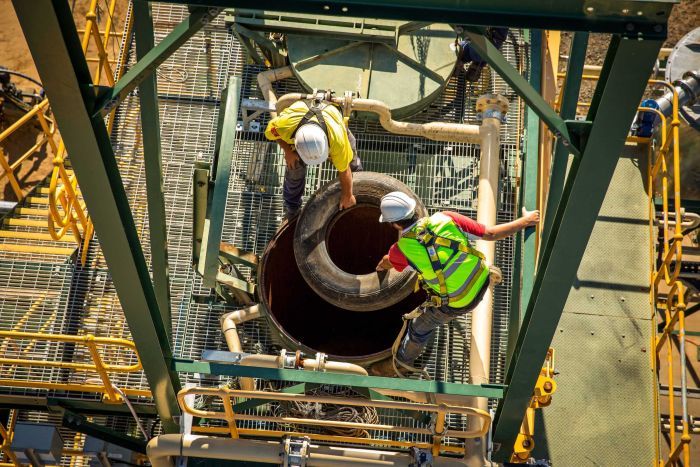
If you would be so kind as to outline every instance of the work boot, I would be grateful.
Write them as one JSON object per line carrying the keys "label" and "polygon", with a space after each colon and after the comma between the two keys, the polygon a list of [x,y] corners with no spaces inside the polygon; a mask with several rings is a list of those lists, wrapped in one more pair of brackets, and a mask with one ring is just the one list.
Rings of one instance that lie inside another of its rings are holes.
{"label": "work boot", "polygon": [[373,364],[369,368],[369,373],[371,376],[390,377],[406,377],[406,374],[402,370],[398,364],[395,371],[392,358],[387,358],[389,359],[382,360]]}

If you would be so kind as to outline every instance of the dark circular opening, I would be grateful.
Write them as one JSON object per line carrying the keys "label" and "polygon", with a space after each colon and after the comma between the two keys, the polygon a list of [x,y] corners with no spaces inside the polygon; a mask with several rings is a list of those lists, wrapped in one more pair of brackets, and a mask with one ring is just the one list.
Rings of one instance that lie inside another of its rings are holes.
{"label": "dark circular opening", "polygon": [[[361,363],[376,360],[389,355],[389,351],[402,325],[401,315],[414,309],[426,299],[422,292],[413,294],[393,306],[369,312],[358,312],[343,309],[330,304],[315,293],[301,276],[293,252],[293,240],[296,224],[295,220],[280,229],[268,247],[262,261],[259,293],[274,325],[278,328],[286,345],[306,352],[324,352],[333,358]],[[382,255],[378,255],[371,259],[375,266]],[[379,225],[374,217],[375,228]],[[348,251],[355,249],[348,246]]]}
{"label": "dark circular opening", "polygon": [[379,223],[380,210],[379,206],[368,204],[359,204],[350,209],[339,212],[330,223],[327,236],[326,243],[329,255],[334,264],[341,270],[351,274],[359,275],[372,273],[381,257],[386,254],[389,248],[398,238],[398,232],[388,223]]}

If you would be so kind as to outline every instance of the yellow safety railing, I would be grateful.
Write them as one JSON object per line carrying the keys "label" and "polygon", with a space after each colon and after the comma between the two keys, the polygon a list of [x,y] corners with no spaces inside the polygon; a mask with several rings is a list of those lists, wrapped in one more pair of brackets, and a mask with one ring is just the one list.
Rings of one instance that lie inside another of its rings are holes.
{"label": "yellow safety railing", "polygon": [[557,390],[557,385],[554,379],[554,348],[549,348],[545,359],[545,363],[536,382],[534,392],[524,418],[518,435],[515,442],[513,452],[510,459],[510,463],[524,464],[529,461],[531,452],[535,447],[534,435],[535,433],[535,410],[549,406],[551,404],[552,396]]}
{"label": "yellow safety railing", "polygon": [[[653,330],[655,351],[653,361],[654,367],[666,345],[668,373],[668,410],[671,423],[669,433],[670,453],[665,461],[659,457],[659,465],[674,466],[682,462],[684,466],[690,465],[690,441],[687,399],[685,344],[685,303],[686,288],[679,278],[682,261],[682,214],[680,186],[680,152],[678,95],[674,86],[668,82],[652,80],[650,84],[667,88],[673,95],[671,123],[662,113],[655,109],[640,107],[639,112],[655,113],[660,120],[660,130],[658,143],[651,138],[635,138],[636,142],[646,143],[648,147],[648,192],[649,200],[651,268],[650,275],[650,298],[655,319],[658,313],[662,313],[665,328],[659,333]],[[680,389],[682,412],[682,436],[677,441],[675,417],[674,351],[671,336],[675,332],[679,334],[681,384]],[[655,238],[656,210],[654,199],[657,192],[662,196],[662,210],[660,224],[663,233],[661,240],[663,247],[660,262],[656,261],[654,252],[658,243]],[[673,207],[669,210],[669,183],[673,184]],[[651,320],[655,329],[656,319]]]}
{"label": "yellow safety railing", "polygon": [[[75,175],[67,170],[65,165],[66,153],[65,146],[50,115],[49,100],[44,100],[0,134],[0,144],[21,127],[36,118],[41,126],[42,133],[36,144],[14,162],[10,164],[4,157],[0,157],[0,166],[3,170],[2,177],[7,177],[13,191],[19,200],[25,198],[15,173],[23,161],[49,144],[54,155],[53,168],[49,189],[48,231],[54,240],[60,240],[70,231],[78,244],[83,247],[81,261],[85,263],[88,248],[94,229],[90,218],[84,205],[80,202],[78,185]],[[86,17],[85,28],[80,30],[82,34],[81,47],[88,63],[95,63],[92,75],[94,84],[98,85],[102,83],[113,86],[122,74],[123,66],[115,73],[112,63],[124,63],[128,47],[118,44],[121,54],[118,60],[111,60],[107,51],[110,44],[130,36],[132,25],[132,15],[127,11],[125,34],[114,32],[114,17],[117,0],[110,0],[107,5],[105,26],[102,32],[98,24],[98,0],[91,0]],[[114,121],[116,108],[107,117],[107,129],[110,134]],[[96,57],[89,57],[93,45]]]}
{"label": "yellow safety railing", "polygon": [[[110,378],[110,373],[123,374],[141,372],[142,366],[134,343],[125,339],[98,337],[89,334],[85,335],[73,335],[51,334],[36,332],[0,331],[0,336],[3,340],[2,347],[6,349],[12,345],[19,350],[20,357],[10,357],[7,351],[0,356],[0,369],[6,365],[8,369],[0,370],[0,386],[23,387],[56,390],[102,393],[107,402],[120,402],[121,398]],[[48,368],[59,368],[71,370],[78,372],[93,372],[97,374],[102,384],[94,384],[88,380],[82,383],[60,383],[31,379],[26,380],[7,377],[16,367]],[[37,343],[42,341],[70,343],[83,346],[87,349],[92,361],[90,363],[43,360],[34,359],[25,357]],[[135,362],[128,364],[112,363],[106,362],[99,349],[107,349],[112,350],[125,349],[133,354],[129,359]],[[120,389],[124,394],[139,397],[151,397],[151,391],[129,388]],[[26,341],[30,342],[25,346],[20,345]]]}
{"label": "yellow safety railing", "polygon": [[[281,393],[277,392],[236,390],[225,387],[213,388],[194,387],[181,390],[178,394],[178,401],[183,412],[202,418],[222,420],[227,423],[227,427],[198,427],[195,431],[206,433],[226,434],[234,438],[242,436],[281,437],[290,435],[299,436],[307,436],[311,439],[325,441],[406,448],[414,446],[424,449],[431,449],[433,455],[438,455],[442,452],[465,453],[463,448],[443,444],[443,438],[448,437],[463,439],[483,437],[488,431],[491,423],[491,416],[486,412],[477,408],[451,406],[443,404],[430,404],[411,402],[372,400],[360,398]],[[427,428],[418,428],[411,424],[410,426],[317,419],[280,416],[265,416],[234,413],[232,402],[236,398],[266,400],[272,402],[276,401],[299,402],[396,410],[420,413],[426,412],[435,414],[434,426]],[[267,422],[287,425],[366,430],[375,430],[395,433],[399,432],[432,436],[432,443],[425,442],[421,443],[367,437],[351,436],[329,435],[299,431],[292,432],[275,430],[241,428],[236,424],[240,421]],[[445,428],[447,414],[477,417],[483,422],[478,430],[461,431]],[[209,396],[221,399],[223,411],[202,410],[192,407],[186,398],[191,395]]]}
{"label": "yellow safety railing", "polygon": [[13,451],[11,449],[11,445],[14,433],[14,426],[16,422],[18,413],[16,410],[11,410],[7,428],[0,422],[0,450],[6,459],[14,466],[21,465]]}
{"label": "yellow safety railing", "polygon": [[23,199],[24,195],[17,176],[17,172],[23,162],[34,154],[42,150],[48,141],[49,135],[53,135],[56,130],[53,121],[48,115],[50,111],[48,105],[48,101],[45,100],[36,105],[28,112],[0,133],[0,146],[13,134],[19,129],[29,122],[37,118],[41,124],[43,132],[39,137],[34,145],[30,148],[15,161],[11,163],[5,159],[4,154],[0,154],[0,166],[4,170],[0,178],[7,178],[10,185],[18,201]]}

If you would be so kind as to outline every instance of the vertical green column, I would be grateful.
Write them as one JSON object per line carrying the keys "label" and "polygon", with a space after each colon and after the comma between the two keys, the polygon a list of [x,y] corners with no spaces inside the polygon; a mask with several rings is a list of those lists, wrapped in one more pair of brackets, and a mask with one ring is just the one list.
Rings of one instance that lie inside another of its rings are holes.
{"label": "vertical green column", "polygon": [[92,114],[97,101],[92,86],[92,78],[83,53],[67,0],[14,0],[13,4],[48,98],[90,214],[116,290],[134,341],[165,432],[178,432],[179,428],[175,418],[181,415],[176,395],[181,386],[177,373],[170,368],[172,353],[167,331],[164,325],[134,221],[103,117]]}
{"label": "vertical green column", "polygon": [[[536,229],[532,227],[517,233],[515,239],[515,265],[514,276],[511,292],[511,306],[509,316],[507,355],[507,365],[514,351],[523,315],[522,304],[527,304],[529,300],[535,275],[536,257]],[[532,108],[527,107],[525,113],[525,132],[524,136],[519,201],[516,215],[519,215],[521,208],[532,209],[536,208],[537,196],[540,120]],[[525,35],[526,41],[529,36],[530,47],[530,73],[528,79],[533,88],[540,93],[541,85],[543,30],[526,30]]]}
{"label": "vertical green column", "polygon": [[[163,322],[170,337],[172,330],[170,300],[166,213],[163,187],[159,113],[157,94],[157,77],[155,71],[143,79],[139,85],[140,110],[148,208],[152,274],[155,292]],[[154,36],[151,12],[147,2],[137,1],[133,3],[134,31],[136,39],[136,54],[139,61],[154,47]]]}
{"label": "vertical green column", "polygon": [[[566,77],[562,94],[560,114],[564,120],[571,120],[575,119],[588,42],[589,33],[585,32],[576,32],[573,37],[570,46]],[[546,209],[544,215],[544,224],[542,232],[542,242],[545,243],[551,231],[554,215],[563,191],[570,154],[568,142],[558,138],[556,144],[550,178]]]}
{"label": "vertical green column", "polygon": [[204,285],[208,287],[214,287],[219,265],[219,253],[231,170],[233,159],[233,152],[236,140],[236,125],[238,117],[241,88],[241,79],[237,76],[231,76],[228,86],[223,92],[221,99],[222,105],[219,112],[216,145],[216,151],[212,170],[215,181],[209,204],[208,215],[204,225],[202,250],[204,254],[200,256],[198,270],[204,279]]}

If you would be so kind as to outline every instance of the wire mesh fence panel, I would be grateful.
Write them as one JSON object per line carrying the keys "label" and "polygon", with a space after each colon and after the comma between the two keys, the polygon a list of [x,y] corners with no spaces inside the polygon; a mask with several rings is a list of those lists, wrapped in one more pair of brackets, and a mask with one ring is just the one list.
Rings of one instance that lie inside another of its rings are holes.
{"label": "wire mesh fence panel", "polygon": [[[218,317],[234,308],[218,302],[212,290],[204,286],[192,266],[192,179],[195,162],[213,162],[221,92],[233,74],[242,78],[242,98],[262,98],[255,76],[265,68],[250,64],[246,53],[221,16],[200,30],[158,68],[157,76],[170,284],[173,345],[175,357],[200,359],[203,350],[226,349]],[[0,325],[7,330],[21,321],[23,310],[31,309],[33,296],[46,295],[46,303],[37,308],[41,313],[30,322],[44,322],[55,312],[56,328],[65,333],[86,333],[130,339],[129,329],[98,241],[92,242],[87,265],[81,268],[69,263],[48,263],[47,270],[31,271],[19,261],[0,262],[0,281],[7,279],[0,292]],[[415,191],[430,211],[451,210],[472,216],[476,214],[480,148],[475,144],[435,142],[416,137],[388,134],[376,120],[352,117],[350,123],[365,170],[391,174]],[[283,154],[275,143],[266,140],[262,132],[270,117],[261,115],[253,126],[236,131],[222,239],[243,249],[261,255],[282,221],[282,185],[285,167]],[[498,222],[511,221],[515,214],[518,164],[520,148],[522,103],[515,93],[488,68],[478,83],[466,82],[463,72],[455,72],[438,98],[426,109],[406,120],[419,123],[432,121],[477,124],[476,99],[484,93],[501,93],[510,103],[507,122],[502,126],[498,208]],[[138,93],[131,93],[118,108],[111,141],[147,263],[151,264],[145,171],[141,137]],[[469,381],[470,315],[465,315],[440,328],[418,362],[437,380],[464,383]],[[512,281],[513,242],[509,239],[497,242],[495,263],[503,270],[504,280],[494,291],[494,321],[491,354],[491,381],[503,382],[510,285]],[[265,319],[257,319],[238,326],[244,351],[254,353],[274,353],[282,347]],[[154,3],[153,12],[156,44],[187,16],[187,8]],[[330,162],[308,169],[303,201],[337,175]],[[513,31],[503,50],[506,58],[523,72],[529,65],[520,31]],[[140,372],[112,375],[119,387],[148,388],[145,376]],[[295,77],[274,83],[276,95],[304,91]],[[183,383],[220,384],[219,378],[181,373]],[[416,423],[399,413],[380,411],[379,418],[387,423]],[[124,350],[109,350],[109,359],[127,364],[134,358]],[[447,422],[451,428],[464,429],[464,417],[452,416]],[[129,41],[128,65],[135,64],[134,44]],[[410,439],[400,434],[376,432],[373,436]],[[88,357],[83,350],[72,353],[72,359],[82,361]],[[97,398],[94,394],[59,393],[63,396]],[[57,377],[52,370],[39,376],[47,380]],[[73,375],[66,380],[79,383],[81,376]],[[4,291],[17,289],[28,296],[22,296]],[[259,422],[245,422],[242,426],[259,427]],[[247,278],[253,273],[247,268],[240,269]],[[33,279],[38,291],[28,293]],[[59,350],[40,348],[48,354]]]}

